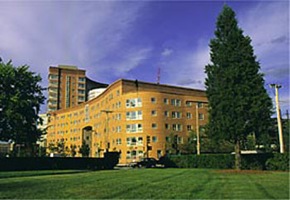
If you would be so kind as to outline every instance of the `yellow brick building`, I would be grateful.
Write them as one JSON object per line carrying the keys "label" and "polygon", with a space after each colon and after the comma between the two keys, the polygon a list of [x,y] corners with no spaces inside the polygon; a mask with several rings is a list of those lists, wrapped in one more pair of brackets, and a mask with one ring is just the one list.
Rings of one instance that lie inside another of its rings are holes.
{"label": "yellow brick building", "polygon": [[[166,153],[168,149],[166,145],[172,134],[176,135],[176,139],[179,144],[184,143],[187,139],[190,131],[195,131],[206,124],[207,120],[207,100],[205,91],[166,85],[127,80],[122,79],[113,83],[100,95],[96,98],[71,108],[55,111],[50,113],[47,137],[47,144],[56,144],[61,141],[64,141],[68,155],[70,150],[71,145],[76,145],[78,150],[82,144],[83,140],[90,146],[90,157],[102,157],[105,151],[121,151],[120,164],[127,164],[146,156],[158,158]],[[78,152],[75,156],[81,156]],[[151,150],[148,151],[148,144]],[[150,144],[147,143],[149,138]]]}

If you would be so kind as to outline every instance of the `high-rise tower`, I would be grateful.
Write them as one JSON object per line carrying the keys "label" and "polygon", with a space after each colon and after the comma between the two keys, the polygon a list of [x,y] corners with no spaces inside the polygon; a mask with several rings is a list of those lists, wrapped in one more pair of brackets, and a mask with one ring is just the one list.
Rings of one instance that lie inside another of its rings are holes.
{"label": "high-rise tower", "polygon": [[84,102],[86,98],[85,93],[86,95],[86,81],[85,70],[78,69],[76,66],[58,65],[58,67],[49,66],[49,73],[48,80],[49,78],[48,97],[48,112],[71,107],[80,103]]}

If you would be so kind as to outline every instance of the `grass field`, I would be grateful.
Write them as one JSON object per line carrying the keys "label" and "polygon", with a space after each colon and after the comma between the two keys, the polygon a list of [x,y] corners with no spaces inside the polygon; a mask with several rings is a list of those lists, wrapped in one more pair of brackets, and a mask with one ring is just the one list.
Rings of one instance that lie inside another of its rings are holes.
{"label": "grass field", "polygon": [[134,169],[130,170],[92,171],[45,171],[23,172],[0,172],[0,199],[93,199],[159,199],[258,199],[289,199],[289,172],[260,172],[246,171],[241,173],[237,173],[233,171],[223,171],[196,169]]}

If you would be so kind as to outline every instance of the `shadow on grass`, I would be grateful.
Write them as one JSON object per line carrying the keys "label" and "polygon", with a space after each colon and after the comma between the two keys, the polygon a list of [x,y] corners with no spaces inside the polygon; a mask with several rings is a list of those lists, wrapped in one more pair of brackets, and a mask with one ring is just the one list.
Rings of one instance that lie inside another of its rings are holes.
{"label": "shadow on grass", "polygon": [[14,171],[4,172],[0,172],[0,179],[24,177],[40,176],[55,175],[61,175],[81,173],[92,172],[89,170],[47,170],[49,171],[45,170],[45,171],[38,170],[36,171]]}

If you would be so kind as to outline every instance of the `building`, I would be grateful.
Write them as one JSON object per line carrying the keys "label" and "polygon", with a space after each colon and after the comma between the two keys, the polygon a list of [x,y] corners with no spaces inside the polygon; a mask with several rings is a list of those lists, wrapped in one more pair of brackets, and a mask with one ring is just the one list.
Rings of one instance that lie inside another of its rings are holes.
{"label": "building", "polygon": [[96,88],[98,89],[93,89],[89,91],[88,100],[91,100],[97,97],[107,89],[105,88]]}
{"label": "building", "polygon": [[[68,156],[70,153],[70,147],[74,145],[79,149],[84,141],[90,146],[90,157],[102,157],[105,151],[121,151],[120,164],[126,164],[146,156],[158,158],[164,155],[170,151],[168,144],[172,138],[172,134],[178,144],[185,143],[191,131],[196,131],[206,124],[207,120],[207,100],[205,91],[173,86],[127,80],[118,80],[107,87],[107,89],[95,98],[71,108],[59,110],[51,113],[48,126],[47,143],[56,145],[60,142],[64,142]],[[76,156],[81,156],[77,150]]]}
{"label": "building", "polygon": [[48,91],[48,112],[55,111],[61,109],[69,108],[84,102],[88,100],[88,91],[95,88],[107,87],[107,84],[95,82],[91,80],[86,77],[86,70],[79,69],[75,66],[62,65],[58,65],[58,67],[50,66],[49,69],[49,73],[48,78],[49,82]]}
{"label": "building", "polygon": [[8,155],[12,152],[13,148],[13,143],[11,141],[5,142],[7,141],[0,141],[0,157],[5,157],[10,156]]}

